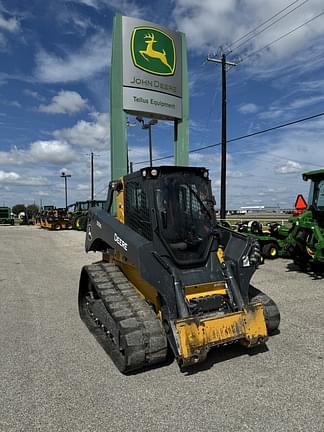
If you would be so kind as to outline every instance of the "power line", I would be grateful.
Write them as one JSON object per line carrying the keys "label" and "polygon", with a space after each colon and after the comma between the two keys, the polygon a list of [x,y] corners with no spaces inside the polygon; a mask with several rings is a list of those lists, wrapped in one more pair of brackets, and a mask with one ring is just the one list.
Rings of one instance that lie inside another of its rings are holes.
{"label": "power line", "polygon": [[274,40],[269,43],[261,48],[256,50],[244,57],[241,61],[243,61],[252,56],[267,48],[271,46],[275,43],[279,41],[293,33],[306,25],[318,18],[324,14],[324,11],[315,16],[298,26]]}
{"label": "power line", "polygon": [[[286,158],[271,151],[271,155],[267,154],[266,156],[272,157],[274,159],[280,160],[285,159],[294,162],[299,163],[304,165],[308,165],[321,167],[324,165],[322,164],[317,164],[312,162],[308,162],[303,160],[299,160],[290,158]],[[260,151],[254,151],[256,150],[252,151],[244,151],[232,152],[231,155],[251,154],[255,155],[259,153],[264,153],[264,150]],[[275,161],[270,159],[271,160],[261,158],[259,157],[255,157],[255,159],[263,161],[268,163],[272,163]]]}
{"label": "power line", "polygon": [[304,5],[304,4],[308,2],[310,0],[304,0],[303,3],[300,4],[296,6],[296,7],[289,11],[285,14],[258,32],[252,35],[252,36],[245,40],[234,48],[234,49],[230,51],[232,52],[236,50],[247,43],[248,42],[264,32],[293,12]]}
{"label": "power line", "polygon": [[[322,112],[317,114],[300,119],[282,124],[269,128],[259,131],[258,131],[228,140],[228,142],[233,142],[237,141],[254,136],[268,132],[282,128],[295,124],[301,123],[301,122],[324,116],[324,112]],[[196,152],[201,150],[202,149],[218,146],[222,143],[218,143],[212,145],[206,146],[199,149],[190,150],[190,152]]]}
{"label": "power line", "polygon": [[238,42],[239,42],[243,39],[251,34],[252,34],[261,27],[269,22],[274,18],[279,15],[283,12],[291,7],[291,6],[300,1],[301,0],[295,0],[287,6],[269,18],[247,33],[237,39],[230,44],[229,47],[230,48]]}
{"label": "power line", "polygon": [[[324,116],[324,112],[322,112],[317,114],[289,122],[258,131],[231,139],[227,141],[228,143],[235,142],[241,140],[268,132],[280,129],[285,127],[303,122],[309,120]],[[190,150],[188,153],[192,153],[219,146],[221,145],[221,141],[217,143]],[[168,155],[170,156],[166,156],[153,159],[153,161],[158,161],[167,159],[175,157],[172,155]],[[144,164],[150,161],[142,161],[140,162],[135,162],[134,165]]]}

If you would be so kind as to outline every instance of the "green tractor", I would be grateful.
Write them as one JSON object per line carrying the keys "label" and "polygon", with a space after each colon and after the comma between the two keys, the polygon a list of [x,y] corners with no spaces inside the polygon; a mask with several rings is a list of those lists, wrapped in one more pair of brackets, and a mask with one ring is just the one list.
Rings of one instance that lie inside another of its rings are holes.
{"label": "green tractor", "polygon": [[285,239],[287,238],[289,231],[288,227],[282,225],[274,222],[269,224],[265,227],[258,221],[254,220],[252,221],[246,221],[242,223],[238,224],[238,232],[247,234],[257,240],[260,246],[261,254],[263,258],[270,259],[274,259],[278,257],[282,257],[286,256],[285,245]]}
{"label": "green tractor", "polygon": [[106,201],[96,200],[89,200],[83,201],[76,202],[68,207],[72,220],[72,228],[78,230],[82,231],[86,231],[87,220],[88,212],[91,207],[97,207],[104,208]]}
{"label": "green tractor", "polygon": [[312,264],[324,266],[324,169],[304,173],[302,176],[304,181],[311,180],[308,203],[306,210],[300,216],[289,218],[292,225],[285,241],[285,250],[288,256],[292,258],[297,265],[304,271]]}
{"label": "green tractor", "polygon": [[15,221],[12,215],[12,213],[11,208],[7,207],[0,207],[0,224],[5,224],[14,225]]}

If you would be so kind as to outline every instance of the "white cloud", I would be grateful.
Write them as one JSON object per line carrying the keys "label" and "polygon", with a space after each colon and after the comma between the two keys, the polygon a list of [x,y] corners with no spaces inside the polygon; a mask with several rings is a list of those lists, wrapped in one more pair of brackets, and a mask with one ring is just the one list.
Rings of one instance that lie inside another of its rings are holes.
{"label": "white cloud", "polygon": [[321,96],[316,96],[310,97],[310,96],[303,98],[299,98],[291,102],[288,107],[292,109],[298,109],[303,108],[309,106],[313,106],[324,101],[324,95],[319,95]]}
{"label": "white cloud", "polygon": [[88,151],[93,150],[108,150],[109,134],[109,122],[107,113],[92,113],[93,121],[88,122],[83,120],[79,121],[71,128],[56,130],[53,134],[54,139],[46,140],[38,140],[31,143],[29,148],[25,150],[14,147],[9,151],[0,151],[0,166],[30,166],[41,163],[52,165],[66,165],[80,161],[80,157],[77,149],[81,147],[86,148]]}
{"label": "white cloud", "polygon": [[68,143],[56,140],[50,140],[48,141],[38,141],[32,142],[28,150],[19,149],[15,147],[8,152],[0,151],[0,166],[22,166],[39,165],[40,162],[48,164],[58,165],[67,164],[78,160],[80,158]]}
{"label": "white cloud", "polygon": [[113,10],[118,11],[125,15],[129,15],[133,17],[140,17],[144,13],[145,9],[138,6],[137,2],[133,0],[120,0],[117,2],[114,0],[70,0],[70,1],[88,6],[99,10],[104,8],[108,8]]}
{"label": "white cloud", "polygon": [[323,79],[319,79],[317,80],[309,80],[300,82],[298,88],[299,91],[323,91],[324,89],[324,81]]}
{"label": "white cloud", "polygon": [[274,173],[285,174],[300,173],[302,169],[302,165],[299,163],[292,161],[288,160],[285,164],[281,164],[274,167]]}
{"label": "white cloud", "polygon": [[270,120],[280,118],[278,117],[283,118],[284,115],[287,115],[287,111],[285,111],[282,109],[277,109],[271,106],[269,110],[258,114],[258,118],[264,120]]}
{"label": "white cloud", "polygon": [[0,154],[0,165],[20,165],[24,162],[24,158],[20,156],[22,156],[21,152],[26,153],[23,151],[18,151],[14,149],[8,152],[1,151]]}
{"label": "white cloud", "polygon": [[210,163],[218,164],[220,159],[219,158],[218,154],[205,153],[207,152],[205,151],[201,151],[203,152],[198,152],[190,153],[189,156],[190,164],[201,166],[205,166],[203,165],[206,164],[206,161],[207,157]]}
{"label": "white cloud", "polygon": [[89,191],[89,184],[77,184],[76,189],[76,190],[84,192],[82,191]]}
{"label": "white cloud", "polygon": [[51,103],[48,105],[40,105],[38,109],[42,112],[55,114],[62,113],[67,114],[71,114],[76,113],[83,110],[87,107],[87,100],[82,98],[78,92],[72,91],[67,91],[61,90],[58,94],[53,97]]}
{"label": "white cloud", "polygon": [[258,110],[258,106],[256,104],[252,103],[245,103],[247,104],[243,104],[238,107],[238,111],[242,113],[243,114],[247,114],[256,113]]}
{"label": "white cloud", "polygon": [[[215,51],[220,46],[225,47],[241,37],[284,8],[282,0],[273,0],[269,2],[261,2],[257,0],[230,0],[226,1],[176,0],[173,13],[173,17],[178,28],[186,34],[189,48],[197,53],[204,51]],[[271,68],[277,68],[277,72],[283,68],[289,68],[296,64],[296,54],[301,54],[304,58],[304,62],[299,63],[297,67],[309,66],[314,67],[314,53],[312,53],[312,64],[307,66],[306,56],[310,43],[321,37],[324,30],[324,15],[274,44],[267,49],[260,52],[263,61],[259,62],[259,56],[250,57],[247,62],[252,64],[254,74],[259,70],[264,70],[268,73]],[[243,57],[263,47],[311,18],[322,12],[323,4],[321,0],[315,0],[302,6],[262,33],[237,49],[235,49],[243,40],[232,46],[232,57],[239,56]],[[290,10],[298,5],[292,5]],[[281,16],[285,14],[287,10]]]}
{"label": "white cloud", "polygon": [[50,141],[37,141],[32,143],[30,149],[29,154],[34,161],[46,162],[57,165],[63,163],[67,164],[77,159],[77,157],[70,145],[64,142],[56,140]]}
{"label": "white cloud", "polygon": [[107,149],[109,137],[109,124],[108,115],[104,113],[92,113],[94,120],[90,122],[83,120],[78,121],[72,128],[61,129],[54,131],[54,136],[56,139],[63,140],[73,145],[81,146],[89,149],[100,150]]}
{"label": "white cloud", "polygon": [[93,7],[93,8],[98,9],[99,7],[99,0],[70,0],[73,2],[86,5],[86,6]]}
{"label": "white cloud", "polygon": [[6,105],[12,106],[17,108],[21,108],[23,106],[17,101],[6,101]]}
{"label": "white cloud", "polygon": [[0,185],[5,185],[26,186],[43,186],[47,184],[48,183],[47,179],[45,179],[41,177],[34,177],[22,176],[14,171],[8,172],[0,170]]}
{"label": "white cloud", "polygon": [[50,83],[67,82],[71,82],[93,78],[97,74],[108,68],[110,56],[111,43],[111,39],[105,32],[99,32],[88,40],[78,51],[68,53],[67,55],[61,56],[49,53],[44,50],[39,51],[36,57],[36,67],[35,74],[36,78],[42,82]]}
{"label": "white cloud", "polygon": [[7,39],[4,35],[3,32],[10,33],[16,33],[20,31],[20,25],[19,20],[15,17],[10,18],[6,19],[2,13],[0,11],[0,32],[1,30],[0,37],[0,49],[2,50],[6,50],[7,46]]}
{"label": "white cloud", "polygon": [[37,100],[44,100],[44,99],[38,92],[27,89],[26,88],[23,92],[25,95],[33,98]]}
{"label": "white cloud", "polygon": [[11,33],[14,33],[19,31],[20,29],[20,24],[18,20],[15,17],[7,19],[0,13],[0,30],[7,31]]}
{"label": "white cloud", "polygon": [[[285,95],[284,97],[277,100],[268,107],[267,111],[257,113],[257,118],[264,120],[270,120],[280,118],[282,122],[293,118],[295,120],[297,115],[298,115],[297,111],[302,109],[302,114],[299,113],[300,116],[306,115],[303,109],[307,107],[311,107],[314,109],[318,104],[318,110],[321,110],[321,106],[324,100],[324,95],[313,95],[315,88],[314,89],[309,88],[309,91],[305,90],[302,94],[299,90],[298,94],[303,96],[295,99],[291,99],[288,103],[287,99],[289,95]],[[319,83],[313,85],[320,85]]]}
{"label": "white cloud", "polygon": [[13,172],[6,172],[1,170],[0,173],[0,182],[4,183],[13,182],[11,181],[16,181],[18,180],[20,176],[17,173]]}

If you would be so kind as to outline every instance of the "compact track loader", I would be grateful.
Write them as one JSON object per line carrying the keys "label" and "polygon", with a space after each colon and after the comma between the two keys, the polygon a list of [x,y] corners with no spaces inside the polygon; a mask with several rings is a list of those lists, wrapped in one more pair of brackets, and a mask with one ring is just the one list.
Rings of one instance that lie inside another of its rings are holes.
{"label": "compact track loader", "polygon": [[205,168],[163,166],[143,169],[110,183],[106,208],[92,208],[89,213],[86,237],[86,251],[101,251],[104,255],[102,261],[83,267],[80,278],[79,295],[79,314],[90,330],[96,335],[119,369],[125,373],[165,361],[170,349],[182,368],[203,361],[211,347],[239,341],[249,348],[266,342],[269,334],[278,329],[280,318],[279,311],[271,299],[250,285],[251,278],[257,267],[260,257],[259,247],[255,240],[217,224],[215,220],[213,199],[208,172]]}
{"label": "compact track loader", "polygon": [[68,213],[65,208],[57,208],[55,209],[47,212],[45,216],[43,218],[43,225],[40,225],[50,230],[56,230],[56,231],[64,229],[72,229],[72,225],[71,220],[69,217]]}

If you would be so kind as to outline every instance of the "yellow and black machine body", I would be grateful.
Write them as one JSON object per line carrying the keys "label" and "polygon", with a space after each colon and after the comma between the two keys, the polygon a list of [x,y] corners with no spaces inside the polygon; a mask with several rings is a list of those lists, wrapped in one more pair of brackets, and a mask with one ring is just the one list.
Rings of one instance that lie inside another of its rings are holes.
{"label": "yellow and black machine body", "polygon": [[56,208],[52,205],[46,205],[48,206],[43,206],[43,207],[39,213],[36,217],[36,225],[40,226],[42,228],[46,228],[46,220],[48,216],[50,216],[55,209]]}
{"label": "yellow and black machine body", "polygon": [[96,335],[119,369],[125,373],[165,361],[168,351],[172,351],[179,364],[184,367],[204,360],[210,348],[238,341],[248,347],[264,344],[270,333],[276,331],[279,325],[280,315],[275,303],[267,296],[250,285],[250,280],[258,265],[260,258],[260,251],[257,241],[221,226],[215,221],[214,204],[208,172],[205,168],[164,166],[143,169],[110,183],[106,208],[92,208],[89,213],[86,235],[86,251],[102,251],[103,260],[85,267],[81,271],[79,294],[79,314],[90,330]]}
{"label": "yellow and black machine body", "polygon": [[47,214],[42,218],[41,222],[41,226],[50,230],[55,230],[72,229],[72,223],[71,219],[68,214],[67,210],[64,208],[56,208],[56,209],[49,211],[47,211]]}

